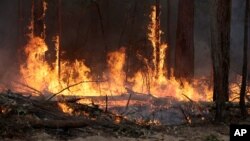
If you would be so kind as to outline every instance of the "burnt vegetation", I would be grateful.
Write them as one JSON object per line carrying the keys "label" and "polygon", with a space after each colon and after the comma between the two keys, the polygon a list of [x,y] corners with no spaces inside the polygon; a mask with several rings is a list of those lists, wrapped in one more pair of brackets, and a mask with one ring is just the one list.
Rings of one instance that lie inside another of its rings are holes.
{"label": "burnt vegetation", "polygon": [[[63,0],[3,0],[0,3],[0,46],[0,134],[2,139],[10,138],[17,139],[37,139],[34,135],[44,133],[49,134],[52,138],[66,140],[79,137],[84,138],[91,136],[105,136],[119,138],[124,137],[164,141],[165,137],[154,137],[160,133],[182,138],[188,139],[184,132],[185,128],[208,127],[217,125],[224,129],[217,133],[222,136],[207,134],[203,137],[196,137],[206,140],[219,140],[224,135],[228,136],[228,126],[232,123],[250,123],[249,110],[250,106],[249,63],[249,32],[250,4],[249,0],[151,0],[144,1],[130,0],[75,0],[69,1]],[[12,16],[7,16],[10,12]]]}

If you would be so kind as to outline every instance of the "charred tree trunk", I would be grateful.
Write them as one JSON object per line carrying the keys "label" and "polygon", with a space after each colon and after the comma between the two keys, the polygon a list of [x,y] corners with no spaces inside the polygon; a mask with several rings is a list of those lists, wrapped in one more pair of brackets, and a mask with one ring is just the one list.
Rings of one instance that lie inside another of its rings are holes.
{"label": "charred tree trunk", "polygon": [[171,60],[171,54],[172,48],[170,44],[170,28],[171,30],[170,22],[170,18],[171,12],[170,8],[171,8],[170,4],[170,0],[167,0],[167,33],[166,37],[168,48],[166,50],[166,60],[167,72],[167,76],[169,80],[171,76],[171,69],[172,65]]}
{"label": "charred tree trunk", "polygon": [[176,45],[175,54],[175,76],[178,78],[186,78],[190,79],[193,78],[194,74],[194,41],[193,37],[194,27],[194,0],[180,0],[179,3],[178,16]]}
{"label": "charred tree trunk", "polygon": [[155,30],[156,34],[156,69],[155,67],[156,73],[156,77],[157,79],[159,75],[159,71],[160,55],[160,1],[158,0],[155,1],[156,7],[156,20],[155,18],[156,24],[156,32]]}
{"label": "charred tree trunk", "polygon": [[211,3],[211,44],[211,55],[213,64],[214,86],[214,92],[213,90],[214,99],[216,102],[216,113],[215,120],[220,122],[224,120],[225,116],[225,102],[228,101],[229,97],[228,86],[228,81],[230,62],[229,52],[230,50],[230,31],[231,9],[231,0],[212,0]]}
{"label": "charred tree trunk", "polygon": [[35,36],[43,38],[45,38],[44,25],[45,18],[44,11],[45,13],[44,9],[45,11],[44,6],[44,0],[34,0],[34,12],[33,10],[34,14],[33,13],[34,17],[34,34],[33,32],[34,36]]}
{"label": "charred tree trunk", "polygon": [[249,9],[249,0],[246,0],[245,16],[244,31],[244,44],[243,55],[243,59],[242,76],[242,80],[240,94],[240,103],[239,101],[242,116],[245,117],[247,115],[247,111],[245,101],[246,92],[247,76],[247,66],[248,60],[247,62],[248,50],[248,17],[249,11],[248,13]]}
{"label": "charred tree trunk", "polygon": [[61,43],[62,37],[62,12],[61,14],[62,8],[62,1],[60,0],[58,0],[57,6],[58,4],[57,11],[58,16],[57,14],[58,20],[58,34],[59,38],[58,49],[58,79],[60,82],[61,76],[61,53],[62,43],[61,45],[62,41]]}

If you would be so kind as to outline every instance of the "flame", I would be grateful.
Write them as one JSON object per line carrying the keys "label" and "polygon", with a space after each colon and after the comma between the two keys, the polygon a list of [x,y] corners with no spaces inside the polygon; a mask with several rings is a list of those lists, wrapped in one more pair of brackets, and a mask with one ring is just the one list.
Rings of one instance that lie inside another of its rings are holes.
{"label": "flame", "polygon": [[[47,4],[45,0],[42,1],[43,5],[43,13],[42,18],[45,19],[47,8]],[[46,36],[46,32],[45,34],[46,25],[44,21],[43,26],[43,37],[45,40]]]}
{"label": "flame", "polygon": [[66,113],[70,115],[72,115],[72,114],[74,110],[68,106],[64,103],[59,102],[57,103],[59,108],[65,113]]}
{"label": "flame", "polygon": [[[46,53],[48,48],[43,38],[39,37],[30,36],[30,40],[25,47],[25,52],[27,59],[25,63],[20,66],[20,82],[29,86],[30,87],[43,93],[56,93],[60,92],[61,95],[70,96],[70,95],[79,96],[89,96],[112,95],[119,95],[126,92],[126,79],[124,70],[124,66],[126,62],[126,49],[123,47],[116,51],[110,52],[107,55],[107,63],[108,69],[101,77],[106,81],[102,82],[99,80],[95,80],[90,68],[84,64],[84,60],[76,60],[72,62],[65,60],[61,60],[59,64],[59,36],[54,37],[55,42],[56,58],[55,62],[49,63],[46,59]],[[152,57],[153,56],[152,62],[138,53],[137,57],[145,66],[136,72],[133,77],[128,78],[129,88],[136,92],[154,95],[156,97],[164,97],[169,96],[174,97],[179,100],[187,100],[189,98],[195,101],[207,101],[212,99],[212,92],[208,85],[204,84],[199,80],[196,80],[191,84],[184,80],[178,80],[173,76],[169,79],[164,75],[166,71],[164,67],[167,44],[162,42],[156,38],[156,30],[159,28],[155,21],[156,17],[156,8],[154,5],[150,17],[150,23],[148,27],[149,31],[148,38],[152,45],[153,49]],[[68,113],[73,112],[64,104],[60,103],[58,104],[62,109],[62,110]],[[156,61],[156,43],[159,42],[159,47],[160,51],[158,64]],[[126,102],[116,103],[126,105]],[[87,99],[86,103],[91,103],[91,101]],[[59,76],[59,66],[60,64],[60,79]],[[158,68],[158,72],[155,71],[156,66]],[[33,21],[31,21],[31,26],[32,28]],[[44,12],[47,6],[44,6]],[[163,34],[161,30],[159,34]],[[155,77],[157,72],[158,77]],[[79,103],[84,103],[84,100]],[[151,67],[153,62],[153,68]]]}
{"label": "flame", "polygon": [[148,27],[149,33],[148,32],[148,37],[149,41],[151,41],[153,49],[153,61],[152,59],[155,68],[157,67],[156,64],[156,41],[157,43],[156,34],[156,30],[157,26],[156,22],[155,18],[156,20],[156,6],[153,6],[152,9],[152,11],[150,15],[151,22]]}
{"label": "flame", "polygon": [[[158,68],[158,72],[157,73],[155,69],[151,68],[148,60],[140,55],[138,55],[140,60],[142,60],[146,67],[145,68],[147,69],[139,70],[134,76],[134,78],[130,79],[134,84],[133,89],[134,91],[138,91],[144,93],[150,93],[157,97],[172,96],[178,99],[179,100],[187,100],[187,97],[191,99],[196,101],[200,100],[204,101],[211,100],[212,96],[212,92],[208,86],[206,85],[202,85],[198,84],[198,80],[194,80],[193,84],[188,83],[186,80],[178,80],[172,75],[170,79],[167,79],[165,75],[164,76],[164,72],[168,72],[167,71],[164,67],[166,55],[167,44],[165,43],[161,43],[161,42],[160,38],[157,38],[158,34],[157,31],[160,25],[156,21],[156,6],[152,6],[152,11],[150,15],[150,23],[148,27],[149,32],[148,35],[148,39],[151,43],[153,48],[153,55],[152,53],[153,58],[152,60],[154,68]],[[156,55],[157,42],[159,42],[159,48],[160,52],[159,56]],[[159,61],[157,64],[156,59],[157,57],[159,57]],[[163,33],[160,29],[159,31],[161,35]]]}
{"label": "flame", "polygon": [[124,73],[123,68],[125,64],[125,48],[120,48],[118,51],[109,53],[108,56],[108,61],[109,73],[108,77],[109,77],[110,88],[113,94],[114,93],[121,93],[126,91],[124,86],[125,78],[125,71]]}
{"label": "flame", "polygon": [[[156,11],[156,6],[152,6],[152,11],[150,15],[150,23],[148,27],[149,32],[148,35],[148,39],[151,43],[153,48],[153,57],[152,61],[155,69],[156,67],[159,72],[156,72],[156,68],[154,71],[154,75],[162,77],[163,75],[165,70],[164,69],[164,64],[166,55],[167,44],[165,43],[161,43],[161,41],[160,37],[163,32],[160,29],[160,23],[157,22]],[[159,43],[159,56],[157,56],[157,43]],[[156,58],[159,58],[159,62],[158,63]]]}

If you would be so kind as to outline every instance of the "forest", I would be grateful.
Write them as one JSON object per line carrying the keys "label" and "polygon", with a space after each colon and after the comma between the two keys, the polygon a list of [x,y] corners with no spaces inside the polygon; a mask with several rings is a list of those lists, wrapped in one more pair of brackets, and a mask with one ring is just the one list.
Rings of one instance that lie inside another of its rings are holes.
{"label": "forest", "polygon": [[250,54],[250,27],[250,4],[249,0],[106,0],[0,0],[0,7],[0,140],[85,140],[89,141],[96,140],[128,140],[205,141],[223,141],[230,140],[231,126],[233,124],[250,126]]}

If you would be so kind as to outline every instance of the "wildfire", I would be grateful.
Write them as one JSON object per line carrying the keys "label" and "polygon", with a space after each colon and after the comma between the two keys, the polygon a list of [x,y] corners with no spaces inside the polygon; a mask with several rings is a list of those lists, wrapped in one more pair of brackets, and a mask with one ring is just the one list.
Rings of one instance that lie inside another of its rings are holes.
{"label": "wildfire", "polygon": [[73,109],[68,106],[64,103],[59,103],[61,102],[57,103],[59,107],[63,112],[69,114],[70,116],[73,112]]}
{"label": "wildfire", "polygon": [[[87,96],[114,95],[119,95],[122,93],[126,92],[126,88],[124,66],[126,62],[126,51],[125,46],[116,51],[109,52],[107,56],[108,72],[101,76],[106,82],[101,82],[98,80],[94,80],[93,74],[91,74],[91,69],[85,65],[84,60],[75,60],[73,63],[66,60],[61,60],[59,64],[58,57],[59,59],[59,48],[58,43],[60,39],[57,35],[55,38],[56,44],[56,61],[52,64],[47,62],[45,55],[48,50],[48,48],[43,38],[30,36],[30,40],[25,47],[25,53],[27,57],[26,63],[22,64],[20,67],[20,82],[41,92],[46,93],[56,93],[60,92],[61,95]],[[211,100],[212,92],[207,85],[201,84],[200,85],[199,80],[194,80],[193,85],[183,80],[181,81],[172,76],[169,80],[164,74],[165,70],[164,67],[167,44],[160,41],[160,38],[156,38],[157,34],[156,31],[159,26],[155,21],[156,17],[156,8],[154,5],[150,18],[150,23],[148,27],[149,31],[148,38],[152,44],[153,50],[152,54],[153,58],[151,62],[146,58],[138,54],[138,59],[143,61],[145,67],[135,73],[133,77],[128,78],[128,82],[132,84],[131,89],[136,92],[148,94],[151,94],[157,97],[164,97],[169,96],[174,97],[179,100],[187,100],[186,96],[195,101],[201,100],[204,101]],[[63,104],[58,104],[65,112],[70,113],[70,109]],[[156,50],[158,41],[159,45],[159,61],[157,64],[157,55]],[[58,66],[60,65],[61,71],[59,75]],[[152,62],[153,63],[154,68],[150,67]],[[154,71],[157,66],[158,72]],[[33,26],[33,20],[30,25]],[[159,30],[161,35],[163,33]]]}

